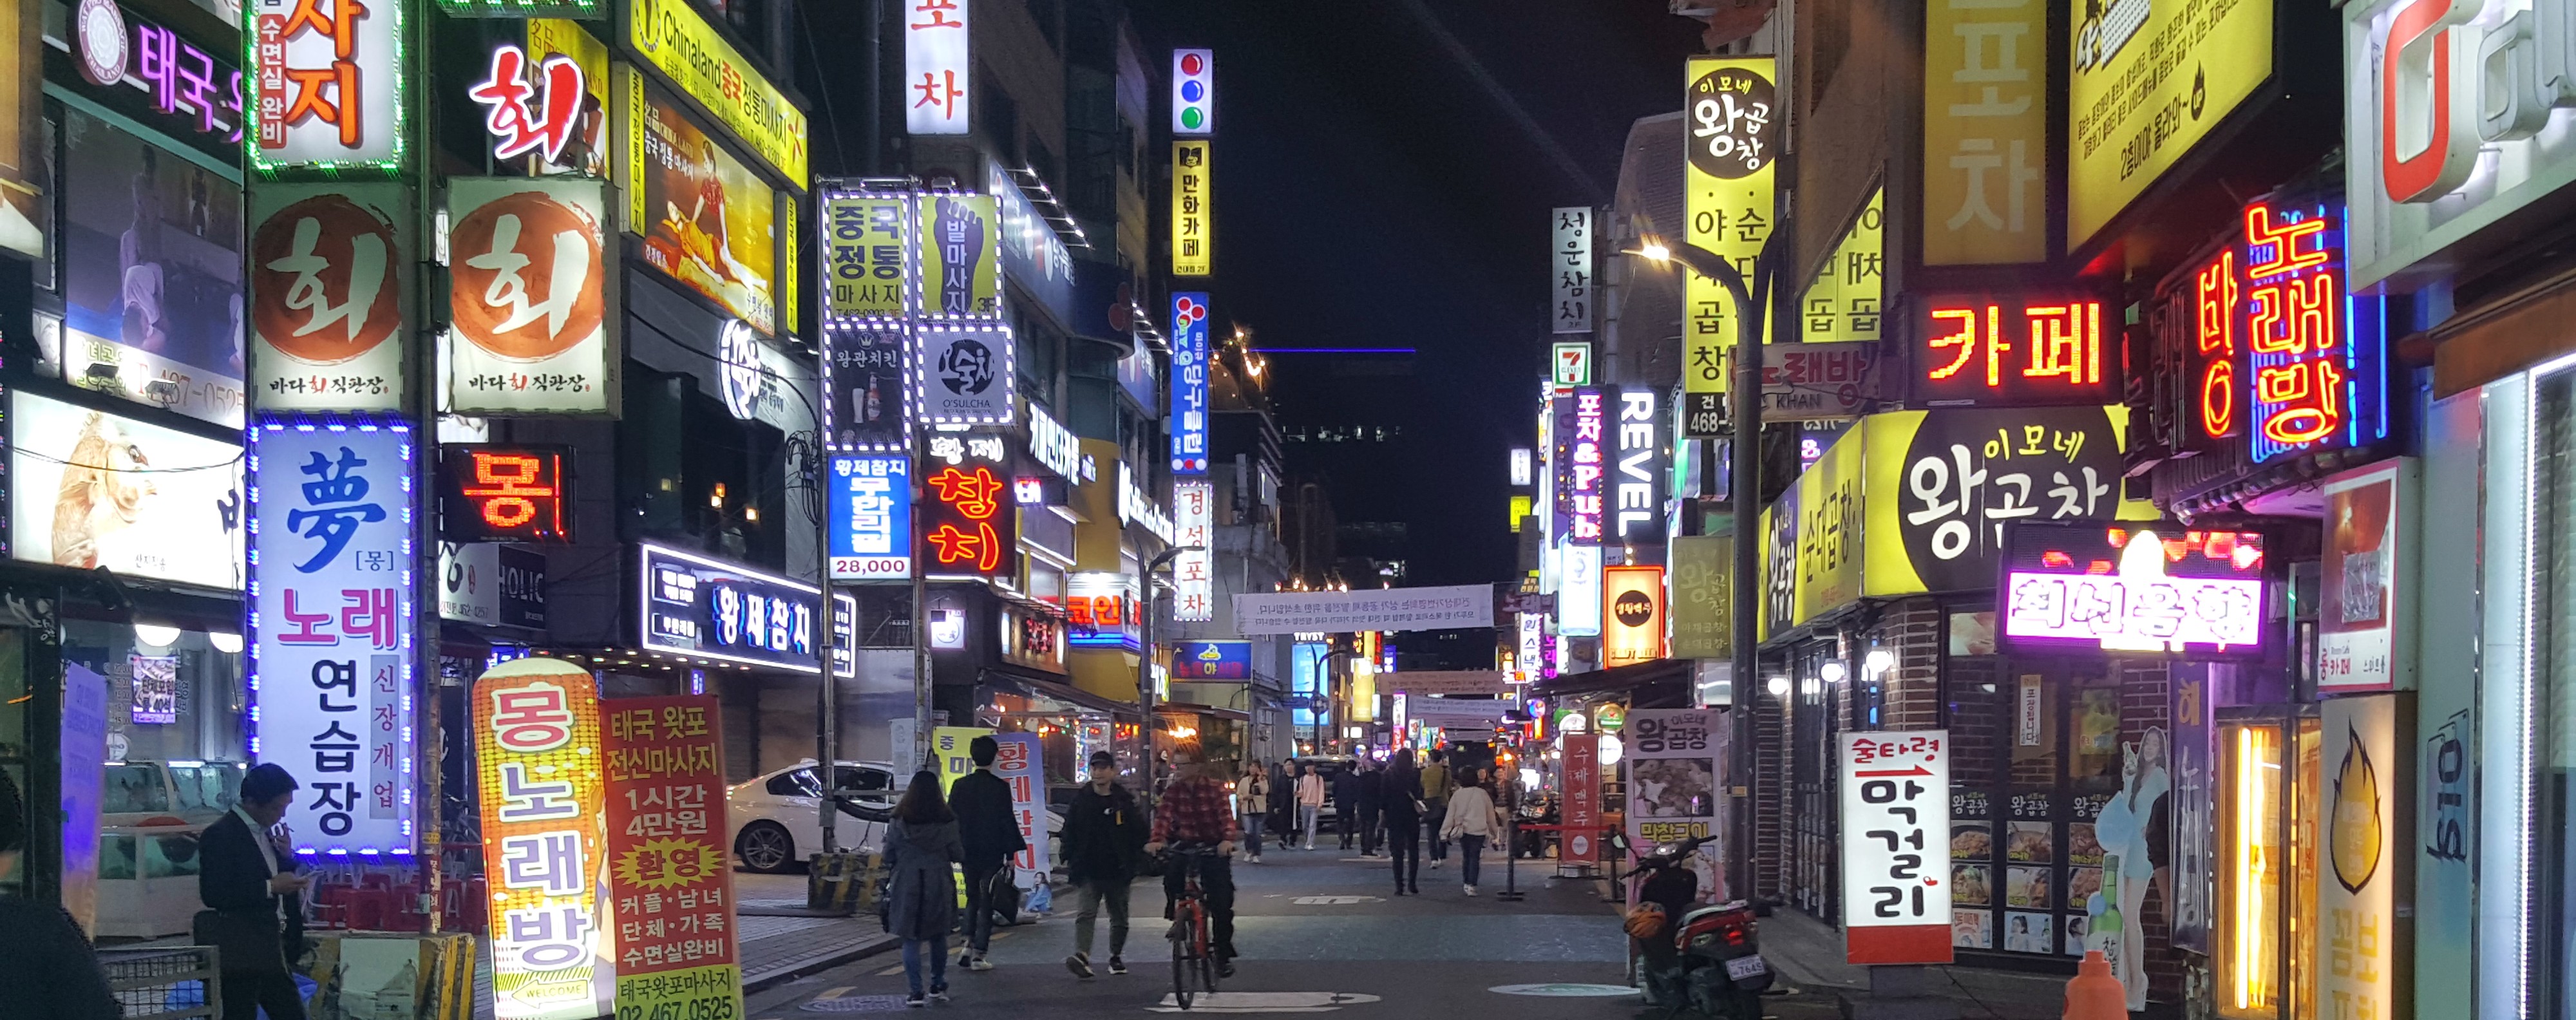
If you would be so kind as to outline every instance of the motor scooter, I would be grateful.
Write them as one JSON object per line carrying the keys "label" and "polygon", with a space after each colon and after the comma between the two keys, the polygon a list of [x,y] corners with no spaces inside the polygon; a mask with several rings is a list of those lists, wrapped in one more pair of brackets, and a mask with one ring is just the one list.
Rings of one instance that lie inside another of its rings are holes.
{"label": "motor scooter", "polygon": [[[1685,861],[1712,837],[1700,837],[1658,847],[1637,859],[1633,871],[1639,878],[1639,909],[1651,903],[1667,913],[1660,931],[1638,939],[1643,950],[1647,1004],[1666,1010],[1666,1017],[1677,1017],[1685,1011],[1718,1020],[1761,1020],[1760,994],[1773,984],[1773,972],[1759,953],[1754,912],[1747,900],[1697,906],[1698,878]],[[1613,843],[1624,853],[1624,837],[1614,836]],[[1669,915],[1675,908],[1682,908],[1678,918]]]}

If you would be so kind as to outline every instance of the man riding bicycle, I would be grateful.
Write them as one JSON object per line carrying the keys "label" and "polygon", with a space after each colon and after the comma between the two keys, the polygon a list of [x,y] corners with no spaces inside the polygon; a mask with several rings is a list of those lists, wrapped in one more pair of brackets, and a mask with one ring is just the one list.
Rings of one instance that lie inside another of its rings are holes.
{"label": "man riding bicycle", "polygon": [[[1219,764],[1200,762],[1201,749],[1196,741],[1183,741],[1169,753],[1177,777],[1164,791],[1151,823],[1147,853],[1159,853],[1172,844],[1215,845],[1217,853],[1197,860],[1198,874],[1221,976],[1233,977],[1234,889],[1230,859],[1240,832],[1230,807],[1232,789],[1221,774]],[[1188,869],[1178,861],[1165,869],[1166,919],[1173,917],[1171,903],[1184,893]]]}

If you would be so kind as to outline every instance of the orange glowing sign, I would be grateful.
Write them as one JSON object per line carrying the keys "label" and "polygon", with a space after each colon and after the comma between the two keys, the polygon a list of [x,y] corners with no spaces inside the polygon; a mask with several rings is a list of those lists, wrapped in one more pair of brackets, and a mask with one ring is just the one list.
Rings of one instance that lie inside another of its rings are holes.
{"label": "orange glowing sign", "polygon": [[450,445],[443,454],[445,481],[441,495],[441,533],[446,540],[458,542],[502,542],[559,543],[572,541],[569,453],[561,447],[514,447]]}
{"label": "orange glowing sign", "polygon": [[2078,296],[1956,295],[1935,297],[1924,302],[1913,332],[1921,345],[1914,360],[1919,370],[1913,382],[1914,396],[1928,406],[2028,406],[2115,403],[2119,395],[2120,357],[2116,319],[2112,324],[2109,351],[2105,351],[2103,302]]}
{"label": "orange glowing sign", "polygon": [[969,572],[985,576],[1009,576],[1016,573],[1016,504],[1009,485],[987,465],[970,466],[949,465],[927,475],[922,482],[927,496],[920,516],[924,546],[932,572]]}

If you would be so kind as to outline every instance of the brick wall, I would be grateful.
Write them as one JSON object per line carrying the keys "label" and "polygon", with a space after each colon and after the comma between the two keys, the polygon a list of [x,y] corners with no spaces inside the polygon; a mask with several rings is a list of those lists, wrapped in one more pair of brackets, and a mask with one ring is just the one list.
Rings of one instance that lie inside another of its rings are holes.
{"label": "brick wall", "polygon": [[1936,729],[1943,727],[1943,692],[1939,676],[1943,636],[1944,613],[1936,601],[1926,598],[1893,603],[1880,617],[1877,626],[1869,636],[1896,656],[1898,662],[1885,681],[1884,730]]}

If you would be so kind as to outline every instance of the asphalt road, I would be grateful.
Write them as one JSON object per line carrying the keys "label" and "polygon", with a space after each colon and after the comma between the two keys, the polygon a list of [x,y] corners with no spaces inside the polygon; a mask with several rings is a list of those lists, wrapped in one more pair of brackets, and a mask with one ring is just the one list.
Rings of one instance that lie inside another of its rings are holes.
{"label": "asphalt road", "polygon": [[[1521,867],[1524,902],[1502,902],[1502,860],[1489,856],[1479,898],[1463,896],[1454,857],[1443,868],[1420,873],[1425,896],[1396,899],[1388,864],[1332,850],[1284,852],[1273,847],[1262,865],[1237,864],[1239,975],[1222,985],[1230,1001],[1199,1003],[1192,1013],[1345,1013],[1353,1020],[1400,1020],[1463,1015],[1482,1020],[1629,1020],[1642,1007],[1626,986],[1626,947],[1616,916],[1588,881],[1549,882],[1544,867]],[[959,1011],[1024,1020],[1169,1012],[1170,957],[1161,933],[1159,888],[1148,881],[1133,893],[1138,915],[1128,948],[1129,976],[1107,976],[1104,947],[1094,959],[1104,970],[1094,981],[1076,981],[1062,964],[1072,948],[1070,898],[1053,917],[1001,931],[991,948],[992,971],[975,973],[955,969],[951,946],[952,1003],[924,1012]],[[901,1010],[905,983],[899,959],[888,953],[750,996],[748,1017],[779,1018]],[[1771,1012],[1789,1020],[1833,1015],[1830,999],[1782,995]]]}

